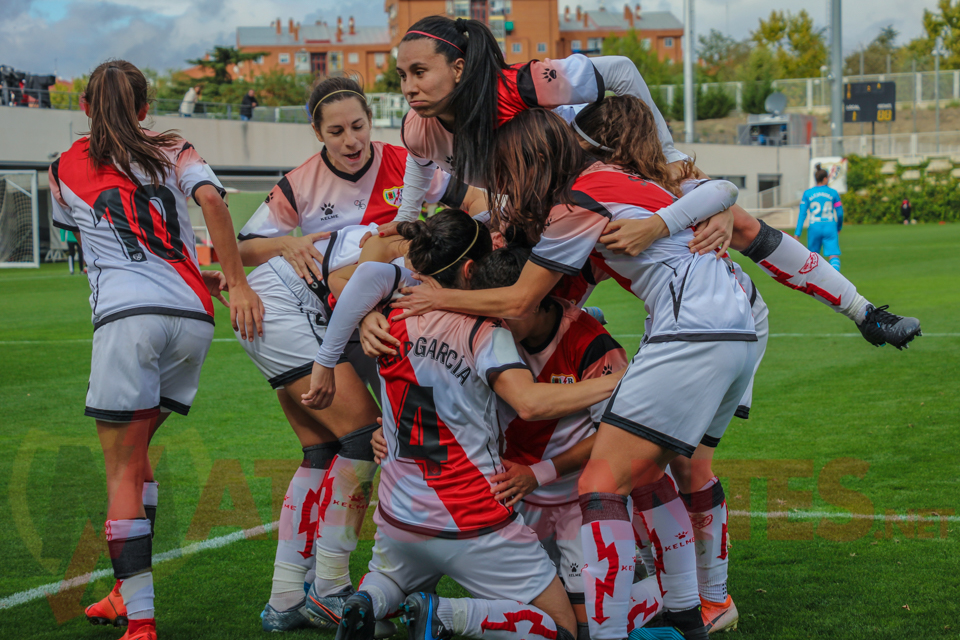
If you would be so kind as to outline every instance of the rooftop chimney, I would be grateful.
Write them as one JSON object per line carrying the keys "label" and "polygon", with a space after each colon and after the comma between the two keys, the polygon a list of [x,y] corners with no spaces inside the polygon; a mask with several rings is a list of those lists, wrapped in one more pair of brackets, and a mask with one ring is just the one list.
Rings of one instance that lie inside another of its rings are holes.
{"label": "rooftop chimney", "polygon": [[342,17],[338,17],[337,21],[336,38],[336,42],[341,44],[342,40],[343,31],[342,24]]}
{"label": "rooftop chimney", "polygon": [[583,25],[584,29],[589,28],[589,23],[588,14],[585,10],[583,13]]}
{"label": "rooftop chimney", "polygon": [[641,6],[638,2],[635,6],[635,16],[636,20],[640,20],[641,18]]}
{"label": "rooftop chimney", "polygon": [[294,30],[294,22],[292,18],[290,18],[288,22],[288,33],[293,36]]}
{"label": "rooftop chimney", "polygon": [[581,6],[577,4],[576,9],[576,21],[580,21],[582,17]]}
{"label": "rooftop chimney", "polygon": [[299,41],[300,22],[299,24],[299,22],[295,24],[293,32],[293,36],[295,41]]}
{"label": "rooftop chimney", "polygon": [[280,35],[282,31],[282,26],[281,19],[278,17],[275,23],[276,29],[276,35]]}
{"label": "rooftop chimney", "polygon": [[564,20],[565,22],[569,22],[570,16],[570,8],[567,4],[564,8]]}
{"label": "rooftop chimney", "polygon": [[355,26],[355,21],[353,16],[350,16],[348,23],[348,31],[349,35],[356,35]]}
{"label": "rooftop chimney", "polygon": [[633,28],[634,24],[634,18],[633,13],[631,9],[628,4],[624,4],[624,19],[630,24],[630,28]]}

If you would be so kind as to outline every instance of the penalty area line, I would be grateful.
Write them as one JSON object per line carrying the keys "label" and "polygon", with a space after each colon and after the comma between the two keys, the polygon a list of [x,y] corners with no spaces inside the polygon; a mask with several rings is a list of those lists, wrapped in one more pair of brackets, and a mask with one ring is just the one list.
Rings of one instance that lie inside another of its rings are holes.
{"label": "penalty area line", "polygon": [[960,516],[950,515],[939,515],[929,514],[924,516],[909,513],[904,515],[892,514],[847,513],[839,512],[817,511],[808,512],[802,511],[761,512],[742,510],[728,510],[728,516],[774,519],[818,520],[825,518],[845,518],[857,520],[866,520],[903,523],[910,522],[928,522],[937,521],[960,522]]}
{"label": "penalty area line", "polygon": [[[195,554],[200,552],[223,547],[239,541],[249,539],[266,533],[278,527],[278,522],[274,522],[188,545],[155,555],[152,559],[153,566],[164,562]],[[0,600],[0,610],[6,609],[20,605],[73,588],[83,586],[91,582],[114,575],[112,569],[102,569],[65,580],[52,583],[10,595]]]}

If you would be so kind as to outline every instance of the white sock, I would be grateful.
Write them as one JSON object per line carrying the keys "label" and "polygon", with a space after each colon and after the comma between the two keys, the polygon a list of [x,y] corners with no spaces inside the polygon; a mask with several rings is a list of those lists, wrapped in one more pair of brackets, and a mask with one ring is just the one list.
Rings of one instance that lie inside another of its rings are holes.
{"label": "white sock", "polygon": [[538,636],[545,638],[556,636],[557,626],[549,615],[535,606],[511,600],[492,600],[465,598],[440,598],[437,614],[443,624],[455,634],[469,638],[489,640],[516,640]]}
{"label": "white sock", "polygon": [[361,580],[358,591],[363,591],[369,595],[373,604],[373,613],[375,618],[380,620],[397,611],[407,595],[396,584],[392,579],[380,573],[372,572],[365,575]]}
{"label": "white sock", "polygon": [[120,586],[120,592],[127,610],[127,619],[132,620],[154,619],[154,591],[152,575],[152,571],[146,571],[124,579]]}
{"label": "white sock", "polygon": [[630,595],[634,574],[635,539],[627,508],[628,497],[609,493],[582,494],[579,499],[582,514],[581,539],[584,563],[581,570],[584,588],[584,596],[591,640],[619,640],[627,636],[628,619],[630,606]]}
{"label": "white sock", "polygon": [[723,490],[718,478],[714,477],[699,490],[690,494],[681,494],[692,524],[697,552],[697,571],[699,594],[709,602],[722,603],[726,601],[727,593],[728,560],[727,545],[727,507]]}
{"label": "white sock", "polygon": [[665,474],[657,481],[634,490],[631,494],[635,507],[640,513],[654,551],[657,574],[665,608],[674,611],[692,609],[700,604],[697,582],[696,555],[692,527],[690,520],[671,480]]}
{"label": "white sock", "polygon": [[269,605],[280,612],[298,606],[305,598],[304,585],[307,573],[314,567],[314,540],[319,517],[320,488],[326,469],[300,466],[295,473],[287,489],[280,517],[277,549]]}
{"label": "white sock", "polygon": [[650,576],[632,585],[630,597],[630,607],[628,617],[628,633],[633,630],[644,626],[662,610],[663,601],[657,579],[654,575]]}

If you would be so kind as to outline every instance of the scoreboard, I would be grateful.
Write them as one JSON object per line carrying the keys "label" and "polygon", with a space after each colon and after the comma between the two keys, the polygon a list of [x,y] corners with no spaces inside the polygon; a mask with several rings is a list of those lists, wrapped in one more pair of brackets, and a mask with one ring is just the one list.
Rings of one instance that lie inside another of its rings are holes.
{"label": "scoreboard", "polygon": [[896,82],[859,82],[857,83],[848,83],[844,85],[844,123],[864,123],[889,122],[895,121],[896,111]]}

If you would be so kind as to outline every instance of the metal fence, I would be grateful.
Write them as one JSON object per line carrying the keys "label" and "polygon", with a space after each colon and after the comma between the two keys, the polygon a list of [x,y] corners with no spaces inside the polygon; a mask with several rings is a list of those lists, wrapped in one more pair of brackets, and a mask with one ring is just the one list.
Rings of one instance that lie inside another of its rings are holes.
{"label": "metal fence", "polygon": [[[912,104],[914,100],[922,106],[927,106],[936,101],[937,76],[934,71],[925,72],[843,76],[843,82],[896,82],[898,105],[904,106]],[[782,92],[788,99],[787,108],[811,111],[819,109],[830,109],[830,82],[825,78],[778,79],[773,81],[774,90]],[[941,104],[952,101],[960,101],[960,70],[946,70],[939,73],[939,95]],[[719,87],[735,100],[737,111],[742,111],[742,98],[746,82],[726,82],[724,83],[702,83],[703,88]],[[682,85],[656,85],[649,87],[654,91],[659,90],[669,104],[673,103],[675,92],[682,90]]]}
{"label": "metal fence", "polygon": [[[932,132],[880,135],[873,136],[869,135],[843,136],[835,139],[840,141],[843,154],[874,155],[886,157],[922,156],[941,155],[960,155],[960,131],[948,131],[938,133]],[[832,144],[835,138],[829,137],[814,137],[811,142],[812,157],[829,156],[833,155]]]}
{"label": "metal fence", "polygon": [[[5,88],[0,91],[0,105],[14,107],[28,107],[73,110],[80,110],[80,94],[75,92],[47,91],[32,90],[26,91]],[[398,128],[409,106],[401,94],[366,94],[368,103],[373,113],[373,126],[383,128]],[[259,106],[253,109],[250,120],[257,122],[290,123],[310,123],[305,106]],[[241,104],[206,102],[197,102],[191,117],[204,119],[241,120]],[[156,99],[151,105],[150,114],[160,116],[179,116],[182,100],[166,99]]]}

